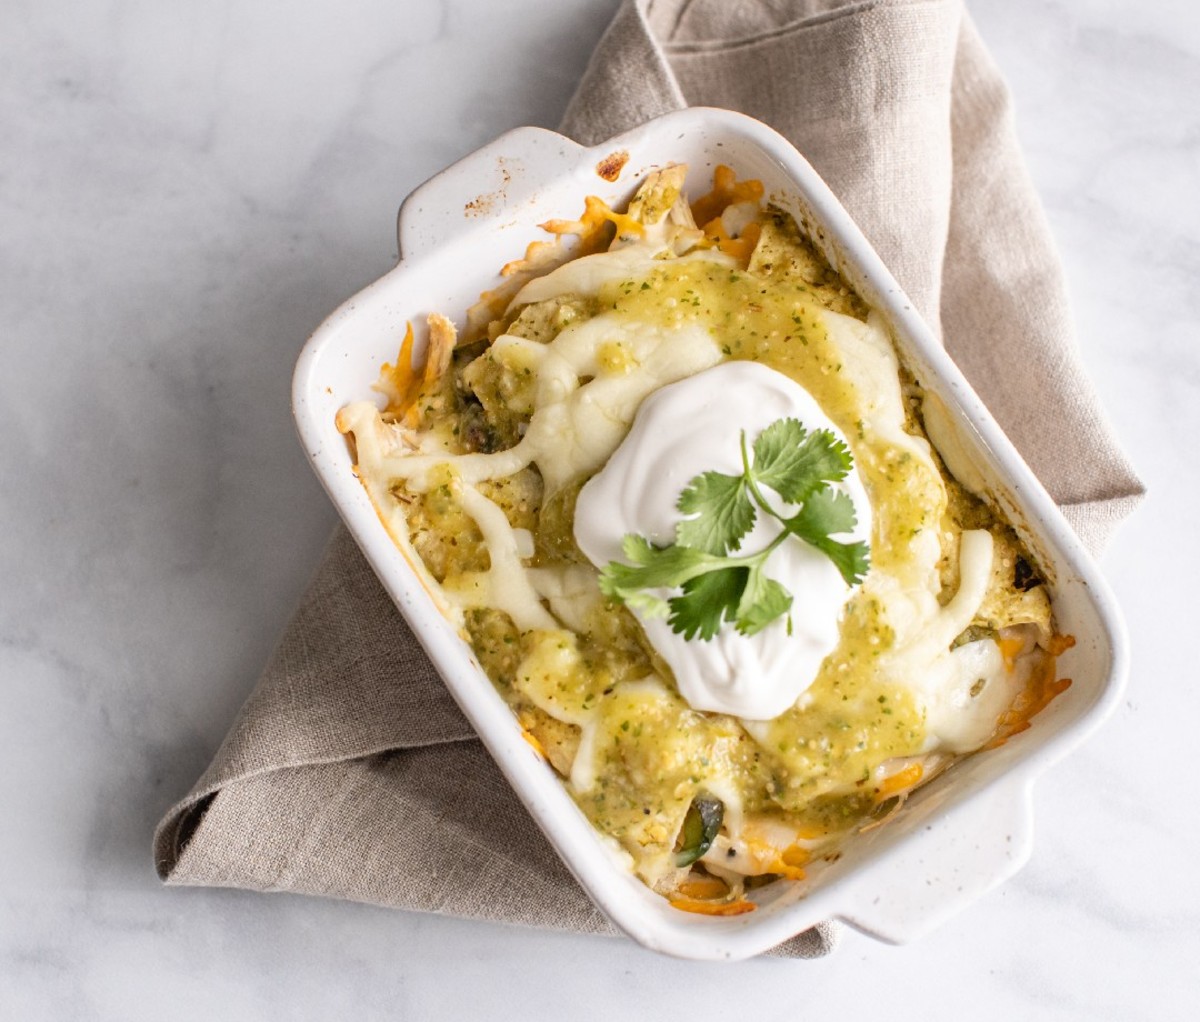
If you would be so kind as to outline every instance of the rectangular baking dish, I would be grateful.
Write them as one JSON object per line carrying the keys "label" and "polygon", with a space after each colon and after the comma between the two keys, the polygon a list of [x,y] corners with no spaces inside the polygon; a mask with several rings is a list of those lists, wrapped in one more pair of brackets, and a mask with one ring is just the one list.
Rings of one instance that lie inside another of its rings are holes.
{"label": "rectangular baking dish", "polygon": [[[1109,590],[1062,516],[826,185],[787,140],[752,118],[722,110],[692,108],[665,116],[591,149],[544,129],[524,128],[509,132],[421,185],[403,204],[399,217],[400,262],[393,270],[343,304],[312,334],[295,367],[292,403],[299,434],[314,469],[374,569],[508,780],[585,890],[618,927],[647,947],[690,959],[738,959],[760,953],[822,920],[837,918],[885,941],[910,941],[1014,873],[1031,855],[1033,778],[1089,735],[1120,700],[1127,660],[1123,626]],[[543,235],[535,225],[549,219],[574,217],[590,193],[618,206],[647,171],[681,161],[691,165],[690,183],[703,190],[718,162],[763,182],[769,198],[788,209],[848,282],[888,321],[900,353],[925,388],[945,404],[959,444],[1050,577],[1059,629],[1078,640],[1058,665],[1074,684],[1035,719],[1032,728],[997,749],[970,757],[916,792],[894,820],[849,842],[838,860],[813,869],[803,882],[781,881],[757,891],[758,911],[724,919],[680,912],[644,887],[608,851],[551,769],[523,739],[516,721],[464,642],[443,618],[388,535],[353,471],[349,447],[333,421],[344,404],[370,397],[382,362],[393,360],[407,324],[437,310],[462,324],[465,310],[498,281],[498,269]]]}

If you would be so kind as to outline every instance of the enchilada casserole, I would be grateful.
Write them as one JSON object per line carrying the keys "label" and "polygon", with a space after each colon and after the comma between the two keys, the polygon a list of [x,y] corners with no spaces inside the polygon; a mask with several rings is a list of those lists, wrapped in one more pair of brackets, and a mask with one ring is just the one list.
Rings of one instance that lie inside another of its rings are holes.
{"label": "enchilada casserole", "polygon": [[897,357],[887,326],[841,278],[788,213],[765,199],[761,186],[717,167],[711,190],[689,203],[682,166],[648,174],[623,212],[590,198],[580,219],[544,224],[550,235],[503,269],[504,283],[469,311],[461,330],[440,313],[429,314],[421,359],[413,327],[376,385],[384,400],[349,404],[338,413],[338,428],[353,439],[356,469],[384,524],[445,616],[457,627],[527,735],[608,845],[647,885],[686,911],[726,915],[753,910],[752,888],[778,880],[802,881],[812,862],[835,856],[847,836],[885,822],[910,793],[962,756],[1005,743],[1070,682],[1056,677],[1055,659],[1071,642],[1055,632],[1050,594],[1036,561],[986,495],[955,446],[944,413]]}

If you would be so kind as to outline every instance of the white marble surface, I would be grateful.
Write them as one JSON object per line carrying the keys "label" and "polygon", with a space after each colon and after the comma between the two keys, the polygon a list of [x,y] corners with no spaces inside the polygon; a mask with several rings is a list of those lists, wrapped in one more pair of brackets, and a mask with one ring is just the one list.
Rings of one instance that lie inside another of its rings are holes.
{"label": "white marble surface", "polygon": [[661,959],[622,941],[565,937],[288,896],[161,888],[150,866],[152,824],[198,775],[224,734],[303,586],[334,517],[295,443],[287,402],[289,369],[299,345],[322,315],[393,262],[393,209],[428,174],[511,125],[554,124],[616,0],[351,0],[212,0],[7,0],[0,8],[0,509],[0,1017],[27,1020],[430,1018],[845,1017],[847,1005],[886,1006],[888,1018],[1191,1018],[1200,987],[1200,831],[1192,773],[1200,696],[1190,645],[1198,555],[1200,319],[1200,9],[1188,0],[975,0],[972,8],[1016,94],[1022,136],[1068,267],[1086,360],[1153,497],[1119,535],[1105,564],[1127,613],[1136,655],[1127,701],[1097,737],[1039,784],[1035,858],[1016,879],[914,946],[892,949],[850,932],[834,957],[815,963],[757,961],[722,969]]}

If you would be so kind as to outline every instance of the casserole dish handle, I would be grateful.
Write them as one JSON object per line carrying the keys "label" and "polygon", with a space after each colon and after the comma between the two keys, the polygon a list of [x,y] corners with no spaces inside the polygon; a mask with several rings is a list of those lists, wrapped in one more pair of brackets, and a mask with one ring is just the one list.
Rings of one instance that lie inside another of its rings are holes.
{"label": "casserole dish handle", "polygon": [[[398,213],[397,236],[401,261],[422,256],[462,234],[496,220],[505,213],[511,221],[512,210],[527,202],[540,206],[552,183],[559,186],[582,175],[579,154],[584,148],[561,134],[535,127],[521,127],[508,132],[418,186],[404,201]],[[552,201],[545,216],[558,216]]]}
{"label": "casserole dish handle", "polygon": [[[891,943],[909,943],[937,927],[940,923],[1012,876],[1028,861],[1032,848],[1032,799],[1029,778],[1006,778],[975,799],[968,799],[927,826],[931,829],[902,844],[879,862],[856,877],[848,903],[838,917],[858,929]],[[905,885],[895,883],[898,876],[911,878]]]}

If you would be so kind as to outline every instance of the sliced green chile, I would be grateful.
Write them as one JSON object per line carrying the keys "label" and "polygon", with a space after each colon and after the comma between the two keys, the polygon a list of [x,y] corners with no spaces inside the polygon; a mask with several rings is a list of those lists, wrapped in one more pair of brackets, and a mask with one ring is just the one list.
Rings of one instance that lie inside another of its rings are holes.
{"label": "sliced green chile", "polygon": [[719,831],[723,820],[724,807],[722,802],[711,797],[697,796],[690,805],[681,828],[679,839],[679,848],[675,855],[675,865],[679,867],[690,865],[705,854],[709,850]]}

